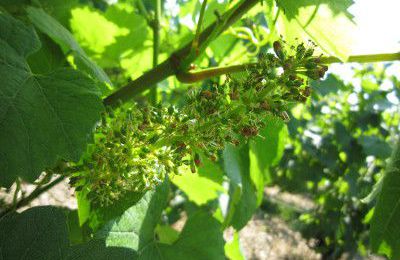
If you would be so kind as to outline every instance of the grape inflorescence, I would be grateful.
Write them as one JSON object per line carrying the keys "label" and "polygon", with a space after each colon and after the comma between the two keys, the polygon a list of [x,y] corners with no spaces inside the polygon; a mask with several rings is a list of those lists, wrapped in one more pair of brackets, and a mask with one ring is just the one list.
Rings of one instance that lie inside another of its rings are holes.
{"label": "grape inflorescence", "polygon": [[244,78],[228,74],[223,85],[212,85],[207,88],[189,91],[185,105],[179,109],[173,106],[166,107],[161,105],[154,106],[133,104],[128,108],[119,108],[106,114],[97,130],[96,141],[88,155],[83,161],[83,170],[73,175],[71,179],[74,186],[79,190],[85,190],[90,201],[97,206],[108,206],[128,192],[143,192],[153,188],[164,180],[168,174],[179,174],[181,167],[189,167],[193,172],[202,164],[200,155],[207,156],[213,161],[217,160],[218,152],[224,149],[226,143],[238,144],[260,134],[260,130],[265,126],[265,119],[271,114],[286,120],[290,119],[286,112],[290,105],[300,102],[306,102],[311,93],[311,89],[308,84],[308,78],[317,79],[324,77],[327,67],[320,64],[320,58],[314,56],[314,45],[305,46],[303,43],[296,46],[287,46],[282,40],[273,43],[274,54],[268,53],[259,55],[257,63],[247,66]]}

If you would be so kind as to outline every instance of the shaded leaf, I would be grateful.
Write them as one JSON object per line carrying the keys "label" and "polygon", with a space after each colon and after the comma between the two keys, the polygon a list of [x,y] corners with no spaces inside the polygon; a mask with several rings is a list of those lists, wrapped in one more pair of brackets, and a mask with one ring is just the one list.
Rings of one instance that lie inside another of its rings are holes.
{"label": "shaded leaf", "polygon": [[257,189],[250,175],[250,169],[249,148],[247,144],[239,148],[232,145],[227,145],[223,153],[224,165],[226,173],[230,180],[230,198],[228,214],[228,224],[231,224],[235,229],[239,230],[244,227],[251,218],[258,205]]}
{"label": "shaded leaf", "polygon": [[163,183],[165,184],[158,186],[156,190],[147,192],[136,204],[127,210],[119,217],[107,223],[95,236],[96,239],[105,239],[107,246],[121,246],[130,248],[135,250],[139,250],[146,245],[154,240],[154,231],[161,217],[162,211],[166,207],[169,189],[168,182]]}
{"label": "shaded leaf", "polygon": [[338,79],[335,75],[329,74],[326,79],[322,80],[317,80],[319,81],[313,80],[311,82],[311,86],[313,90],[320,95],[324,96],[329,94],[332,93],[336,93],[340,90],[345,88],[343,82]]}
{"label": "shaded leaf", "polygon": [[41,260],[66,259],[134,259],[134,251],[126,248],[106,247],[104,241],[98,240],[89,241],[89,243],[71,247],[68,238],[68,231],[66,223],[66,210],[49,206],[34,207],[27,210],[22,213],[12,213],[0,219],[0,252],[3,259],[18,259]]}
{"label": "shaded leaf", "polygon": [[27,10],[29,18],[36,27],[44,33],[61,46],[65,53],[71,52],[74,56],[75,60],[75,64],[81,69],[85,71],[90,75],[101,82],[104,82],[112,85],[111,81],[103,70],[92,61],[89,58],[83,50],[75,40],[70,32],[65,28],[56,20],[39,8],[29,7]]}
{"label": "shaded leaf", "polygon": [[368,155],[372,155],[379,158],[383,158],[384,159],[389,157],[391,153],[391,148],[389,144],[385,142],[380,138],[376,136],[361,136],[358,140],[358,141],[362,146],[364,150],[364,152]]}
{"label": "shaded leaf", "polygon": [[381,190],[374,212],[372,220],[370,233],[372,250],[375,252],[387,255],[390,259],[400,259],[400,241],[398,236],[400,233],[400,221],[399,223],[400,215],[400,143],[398,143],[396,148],[391,157],[391,161],[386,170]]}
{"label": "shaded leaf", "polygon": [[68,69],[58,70],[46,75],[32,74],[25,58],[39,49],[40,43],[33,29],[5,14],[0,14],[0,21],[2,25],[0,31],[0,77],[3,83],[0,88],[0,166],[2,170],[0,178],[0,184],[10,186],[17,176],[29,181],[35,180],[46,167],[53,167],[60,158],[73,161],[78,161],[91,136],[91,132],[102,111],[102,104],[97,87],[92,80],[81,73]]}

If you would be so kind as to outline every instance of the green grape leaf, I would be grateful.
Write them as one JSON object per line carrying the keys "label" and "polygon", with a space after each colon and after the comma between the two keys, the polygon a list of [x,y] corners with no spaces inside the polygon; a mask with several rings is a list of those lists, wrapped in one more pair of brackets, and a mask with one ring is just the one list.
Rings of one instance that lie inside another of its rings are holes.
{"label": "green grape leaf", "polygon": [[70,212],[59,208],[48,206],[42,206],[40,207],[34,207],[27,210],[22,213],[12,213],[0,219],[0,254],[3,259],[18,259],[41,260],[66,259],[96,259],[100,260],[104,259],[135,259],[135,252],[131,249],[119,247],[106,247],[105,242],[101,240],[92,240],[87,243],[71,247],[68,238],[67,216]]}
{"label": "green grape leaf", "polygon": [[69,26],[70,21],[71,17],[71,10],[75,7],[80,5],[80,0],[67,0],[69,1],[61,0],[38,0],[40,3],[40,7],[48,14],[54,18],[65,27],[68,28]]}
{"label": "green grape leaf", "polygon": [[[122,36],[128,34],[128,29],[121,28],[109,20],[103,15],[101,11],[92,10],[87,6],[80,8],[76,8],[72,10],[71,29],[77,39],[84,47],[92,52],[100,54],[104,52],[106,47],[114,43],[117,36]],[[103,32],[107,32],[106,34]]]}
{"label": "green grape leaf", "polygon": [[48,73],[55,70],[63,67],[66,60],[62,51],[60,47],[50,39],[50,38],[43,34],[39,34],[39,38],[41,42],[42,46],[41,46],[40,50],[34,53],[27,58],[28,63],[31,70],[34,74],[43,74]]}
{"label": "green grape leaf", "polygon": [[[71,29],[78,41],[88,52],[93,54],[101,66],[106,67],[113,67],[120,66],[121,60],[131,53],[137,53],[143,50],[143,44],[147,38],[149,29],[146,21],[143,16],[137,14],[134,6],[130,3],[118,3],[107,8],[106,12],[102,12],[98,10],[86,7],[72,9]],[[103,34],[106,30],[107,34]]]}
{"label": "green grape leaf", "polygon": [[130,248],[135,250],[139,250],[146,245],[154,240],[154,231],[161,217],[162,211],[166,207],[167,203],[169,188],[168,182],[166,180],[162,185],[158,186],[156,190],[147,192],[136,204],[127,210],[119,217],[107,223],[102,229],[98,231],[95,237],[97,239],[105,239],[107,246],[121,246]]}
{"label": "green grape leaf", "polygon": [[[220,223],[207,213],[200,211],[192,215],[188,220],[183,230],[176,241],[168,245],[155,240],[156,227],[161,218],[162,212],[167,203],[168,195],[168,183],[166,182],[158,187],[156,191],[150,191],[136,204],[126,211],[122,216],[111,221],[101,230],[94,236],[98,240],[105,240],[107,247],[123,247],[132,249],[138,254],[140,259],[223,259],[224,255],[223,248],[224,243]],[[196,251],[196,257],[191,253]]]}
{"label": "green grape leaf", "polygon": [[400,221],[399,223],[400,215],[400,141],[391,156],[391,161],[386,170],[382,185],[381,191],[378,198],[371,224],[370,237],[372,250],[377,253],[385,254],[391,259],[400,259],[400,242],[399,238],[400,230]]}
{"label": "green grape leaf", "polygon": [[251,140],[250,145],[250,173],[253,180],[258,180],[257,185],[258,196],[257,199],[259,205],[262,201],[264,189],[264,180],[268,182],[270,179],[269,172],[269,168],[278,164],[284,152],[285,141],[288,136],[288,131],[286,126],[283,121],[278,118],[269,115],[266,120],[266,127],[259,133],[262,137]]}
{"label": "green grape leaf", "polygon": [[20,214],[16,213],[10,214],[0,220],[0,255],[6,259],[126,259],[193,259],[197,260],[208,259],[224,259],[224,241],[220,223],[207,212],[199,211],[190,216],[180,234],[167,244],[162,243],[155,239],[156,227],[161,218],[162,212],[167,203],[169,186],[166,181],[154,191],[150,191],[136,204],[129,209],[121,216],[109,222],[103,229],[96,233],[94,238],[87,243],[71,246],[68,237],[67,216],[69,212],[53,207],[34,207]]}
{"label": "green grape leaf", "polygon": [[339,80],[335,75],[331,74],[329,74],[326,79],[322,80],[312,80],[311,82],[311,86],[314,91],[318,94],[323,96],[327,95],[331,93],[336,93],[340,90],[344,90],[345,88],[343,81]]}
{"label": "green grape leaf", "polygon": [[160,243],[171,245],[172,244],[179,238],[179,232],[175,229],[173,228],[169,225],[158,225],[156,229],[156,233]]}
{"label": "green grape leaf", "polygon": [[25,211],[21,214],[16,213],[10,214],[0,220],[0,254],[2,259],[65,259],[67,255],[69,246],[68,241],[68,234],[65,214],[63,210],[52,207],[35,207]]}
{"label": "green grape leaf", "polygon": [[[219,194],[224,192],[224,189],[221,184],[217,183],[213,181],[208,178],[195,174],[194,174],[189,171],[185,171],[187,172],[180,174],[182,175],[177,175],[172,178],[172,182],[187,195],[189,200],[192,201],[198,205],[203,205],[212,200],[218,198]],[[210,174],[214,174],[211,171]]]}
{"label": "green grape leaf", "polygon": [[46,167],[53,167],[60,158],[67,160],[77,161],[85,149],[94,125],[100,118],[100,114],[103,108],[98,89],[92,80],[80,72],[68,69],[64,69],[43,75],[33,74],[26,62],[26,57],[40,49],[40,43],[34,30],[21,22],[5,14],[0,14],[0,77],[2,81],[0,92],[0,167],[1,170],[0,185],[10,186],[17,176],[27,181],[34,181]]}
{"label": "green grape leaf", "polygon": [[376,157],[384,159],[389,157],[391,153],[391,148],[389,144],[385,142],[380,138],[376,136],[361,136],[358,140],[358,141],[361,145],[363,147],[364,151],[367,155],[372,155]]}
{"label": "green grape leaf", "polygon": [[27,8],[28,16],[32,23],[41,31],[46,34],[54,41],[59,44],[65,53],[71,53],[74,57],[74,62],[77,67],[82,70],[86,72],[94,78],[111,86],[112,84],[106,73],[89,58],[84,51],[75,40],[71,33],[56,20],[41,9],[32,7]]}
{"label": "green grape leaf", "polygon": [[[220,223],[207,212],[203,211],[199,211],[190,216],[190,217],[186,223],[178,239],[171,245],[167,245],[159,243],[155,243],[153,248],[149,248],[143,252],[143,259],[167,259],[182,260],[191,259],[195,260],[212,259],[218,260],[219,259],[225,259],[224,252],[224,241]],[[157,256],[157,258],[144,257],[152,255]]]}
{"label": "green grape leaf", "polygon": [[241,247],[239,238],[239,234],[236,230],[233,235],[233,240],[225,244],[225,253],[227,258],[231,260],[244,260],[246,259],[241,249]]}
{"label": "green grape leaf", "polygon": [[201,163],[202,163],[201,167],[198,167],[198,174],[200,177],[204,177],[214,182],[222,185],[222,184],[224,180],[224,173],[221,167],[218,163],[214,162],[209,158],[208,157],[203,155],[204,154],[200,154]]}
{"label": "green grape leaf", "polygon": [[258,196],[257,187],[261,186],[254,183],[259,182],[261,178],[253,179],[250,173],[250,168],[249,147],[247,144],[239,148],[235,147],[232,145],[227,145],[223,153],[224,167],[226,173],[230,180],[230,187],[229,191],[230,195],[229,207],[225,225],[232,225],[237,230],[243,228],[250,219],[257,208]]}
{"label": "green grape leaf", "polygon": [[343,60],[347,60],[352,48],[354,40],[356,27],[346,9],[352,4],[352,1],[345,0],[335,1],[308,1],[304,0],[298,1],[284,0],[276,1],[281,11],[277,21],[277,32],[283,36],[286,41],[295,42],[296,38],[304,41],[311,40],[315,42],[326,54],[335,56]]}
{"label": "green grape leaf", "polygon": [[283,0],[276,0],[278,6],[282,7],[285,12],[285,14],[289,20],[294,19],[300,14],[302,8],[309,6],[316,6],[322,4],[326,4],[333,13],[335,15],[343,14],[348,17],[352,19],[352,15],[348,12],[348,8],[354,4],[354,0],[333,0],[335,1],[329,0],[325,1],[317,0],[299,0],[295,1]]}
{"label": "green grape leaf", "polygon": [[90,199],[87,196],[87,190],[83,190],[76,193],[78,205],[78,209],[79,221],[81,225],[86,224],[94,231],[98,230],[106,223],[113,219],[122,215],[125,211],[142,198],[144,194],[139,192],[128,192],[124,194],[124,196],[110,205],[101,207],[92,207]]}

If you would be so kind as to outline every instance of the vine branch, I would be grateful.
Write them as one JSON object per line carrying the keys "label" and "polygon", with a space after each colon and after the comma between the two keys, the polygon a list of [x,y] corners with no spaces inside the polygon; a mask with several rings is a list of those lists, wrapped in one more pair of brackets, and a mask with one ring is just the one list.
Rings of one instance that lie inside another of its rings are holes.
{"label": "vine branch", "polygon": [[27,205],[43,193],[49,190],[59,183],[66,178],[64,177],[66,176],[62,175],[57,178],[51,182],[46,185],[42,186],[38,186],[30,195],[20,200],[14,205],[8,208],[4,211],[0,213],[0,218],[13,211]]}
{"label": "vine branch", "polygon": [[[169,77],[178,73],[183,63],[193,62],[196,57],[188,56],[192,49],[193,41],[175,52],[167,59],[163,62],[133,81],[131,81],[126,85],[110,95],[103,100],[103,103],[108,106],[117,106],[122,103],[126,102],[145,90],[155,86],[155,84]],[[211,35],[218,35],[221,33],[237,21],[254,6],[259,3],[259,0],[242,0],[230,10],[227,11],[222,17],[227,20],[221,21],[216,21],[206,28],[199,36],[199,46],[202,45],[204,49],[204,43],[208,43],[209,39]],[[213,33],[216,29],[218,33]]]}
{"label": "vine branch", "polygon": [[[158,64],[159,49],[160,43],[160,30],[161,10],[161,0],[155,0],[155,14],[154,18],[151,23],[151,26],[153,30],[153,68],[157,66]],[[157,84],[155,84],[155,86],[151,89],[149,94],[151,103],[155,104],[157,101]]]}
{"label": "vine branch", "polygon": [[201,8],[196,30],[194,39],[192,43],[192,50],[198,55],[199,50],[198,48],[200,32],[201,32],[201,29],[203,22],[205,11],[207,4],[207,0],[203,0],[203,2]]}
{"label": "vine branch", "polygon": [[[249,63],[245,64],[220,67],[210,68],[199,71],[191,72],[192,71],[184,72],[180,72],[176,74],[178,80],[183,83],[192,83],[205,80],[206,79],[219,76],[226,74],[240,72],[245,71],[250,68],[257,65],[257,63]],[[350,56],[346,63],[351,62],[363,63],[380,62],[384,62],[400,60],[400,53],[387,53],[383,54],[361,55]],[[321,57],[321,64],[343,63],[339,58],[335,57]]]}

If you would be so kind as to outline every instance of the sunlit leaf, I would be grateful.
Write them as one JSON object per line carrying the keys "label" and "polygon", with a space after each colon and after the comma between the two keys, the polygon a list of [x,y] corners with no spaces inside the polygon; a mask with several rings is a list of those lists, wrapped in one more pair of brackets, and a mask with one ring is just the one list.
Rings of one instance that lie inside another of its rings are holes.
{"label": "sunlit leaf", "polygon": [[352,4],[352,1],[345,0],[337,1],[299,1],[281,0],[277,2],[281,12],[278,18],[277,25],[278,33],[282,35],[285,39],[291,43],[295,42],[296,38],[301,41],[313,40],[326,54],[338,57],[343,60],[346,60],[350,54],[354,38],[356,27],[346,9]]}
{"label": "sunlit leaf", "polygon": [[75,63],[78,67],[89,74],[93,77],[101,82],[107,83],[111,85],[111,81],[110,80],[103,70],[92,61],[89,58],[83,50],[75,40],[69,31],[65,28],[56,20],[47,14],[41,9],[30,7],[27,9],[29,18],[35,25],[41,31],[46,34],[53,40],[60,45],[64,52],[67,53],[72,52],[76,60]]}

